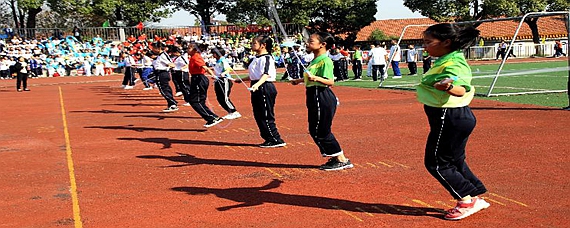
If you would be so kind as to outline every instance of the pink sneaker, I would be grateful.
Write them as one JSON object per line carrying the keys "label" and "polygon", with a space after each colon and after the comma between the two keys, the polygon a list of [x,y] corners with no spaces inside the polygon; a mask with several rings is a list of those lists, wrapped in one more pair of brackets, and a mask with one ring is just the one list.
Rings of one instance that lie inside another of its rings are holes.
{"label": "pink sneaker", "polygon": [[456,206],[454,208],[447,210],[447,213],[444,218],[448,220],[459,220],[467,217],[483,209],[487,209],[490,205],[489,203],[478,197],[474,197],[476,198],[472,198],[472,202],[470,203],[466,203],[458,202]]}

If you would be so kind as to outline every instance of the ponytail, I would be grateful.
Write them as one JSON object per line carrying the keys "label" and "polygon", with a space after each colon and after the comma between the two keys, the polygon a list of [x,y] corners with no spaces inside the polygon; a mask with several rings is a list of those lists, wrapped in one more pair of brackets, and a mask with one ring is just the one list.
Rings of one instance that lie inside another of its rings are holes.
{"label": "ponytail", "polygon": [[456,50],[465,49],[471,46],[475,42],[477,38],[480,34],[480,31],[471,26],[464,27],[460,27],[456,25],[448,23],[441,23],[429,27],[424,31],[424,35],[429,35],[436,39],[444,41],[445,40],[451,40],[451,44],[450,48],[454,51]]}
{"label": "ponytail", "polygon": [[265,44],[265,48],[267,52],[271,54],[273,51],[273,39],[270,37],[266,35],[260,35],[254,38],[261,44]]}

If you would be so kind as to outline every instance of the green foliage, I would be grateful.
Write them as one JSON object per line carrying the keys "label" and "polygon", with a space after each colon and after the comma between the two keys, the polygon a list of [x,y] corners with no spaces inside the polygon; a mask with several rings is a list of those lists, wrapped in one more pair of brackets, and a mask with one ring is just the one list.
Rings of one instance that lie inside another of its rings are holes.
{"label": "green foliage", "polygon": [[76,25],[84,27],[92,26],[97,27],[101,26],[108,19],[112,27],[115,23],[121,16],[126,26],[134,26],[140,22],[151,21],[156,22],[163,18],[171,14],[170,10],[164,7],[168,0],[155,0],[151,1],[139,0],[47,0],[47,4],[51,9],[53,14],[58,14],[64,19],[61,23],[69,27]]}
{"label": "green foliage", "polygon": [[[330,0],[326,1],[304,0],[274,0],[275,5],[279,18],[282,23],[292,23],[311,27],[315,31],[325,31],[337,36],[343,36],[348,42],[355,41],[357,32],[362,28],[368,25],[375,20],[374,16],[377,12],[375,0]],[[252,24],[250,23],[264,24],[268,23],[273,24],[273,16],[269,16],[267,0],[234,0],[221,11],[227,16],[228,23],[241,23]]]}
{"label": "green foliage", "polygon": [[204,22],[205,26],[211,25],[211,20],[212,16],[219,12],[229,4],[232,4],[233,0],[218,1],[204,0],[195,0],[191,1],[185,0],[171,0],[169,3],[176,7],[187,11],[191,14],[195,16]]}
{"label": "green foliage", "polygon": [[374,29],[376,30],[372,31],[370,35],[367,39],[369,41],[385,41],[389,40],[398,39],[398,37],[388,36],[382,31],[378,29]]}

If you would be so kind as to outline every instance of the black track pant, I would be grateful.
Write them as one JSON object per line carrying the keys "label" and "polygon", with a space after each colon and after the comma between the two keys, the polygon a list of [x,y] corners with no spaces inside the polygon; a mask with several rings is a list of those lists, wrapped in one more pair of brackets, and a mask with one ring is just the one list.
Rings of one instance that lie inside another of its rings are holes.
{"label": "black track pant", "polygon": [[135,71],[136,69],[132,67],[125,67],[125,72],[123,80],[122,85],[125,85],[134,86],[135,82],[134,83],[135,77]]}
{"label": "black track pant", "polygon": [[173,70],[172,73],[172,79],[174,86],[175,84],[175,89],[176,93],[180,92],[184,93],[183,76],[182,71],[177,70]]}
{"label": "black track pant", "polygon": [[207,95],[207,91],[209,86],[209,80],[205,75],[201,74],[193,74],[190,79],[190,97],[189,102],[194,110],[205,120],[209,122],[213,120],[218,117],[206,104]]}
{"label": "black track pant", "polygon": [[231,101],[229,97],[231,93],[231,88],[233,87],[233,83],[230,80],[226,78],[222,78],[215,81],[214,82],[214,87],[218,103],[225,109],[228,113],[232,113],[236,111],[236,109],[232,101]]}
{"label": "black track pant", "polygon": [[173,105],[177,105],[177,101],[173,98],[172,90],[169,83],[170,81],[170,75],[169,71],[163,70],[154,71],[157,80],[157,84],[160,92],[167,102],[168,107],[172,106]]}
{"label": "black track pant", "polygon": [[[251,100],[253,111],[254,117],[260,131],[260,135],[265,141],[274,142],[280,142],[284,141],[281,138],[275,123],[275,117],[274,110],[275,102],[277,94],[277,90],[272,82],[265,82],[259,87],[257,91],[251,93]],[[251,85],[255,84],[258,81],[252,81]]]}
{"label": "black track pant", "polygon": [[362,75],[362,60],[354,59],[353,62],[352,68],[354,75],[354,79],[360,79]]}
{"label": "black track pant", "polygon": [[415,62],[407,62],[409,70],[411,75],[413,75],[417,74],[417,63]]}
{"label": "black track pant", "polygon": [[178,80],[179,85],[179,89],[176,90],[176,92],[181,92],[183,93],[183,97],[186,102],[190,103],[190,89],[189,74],[188,72],[178,71],[173,71],[171,72],[172,76],[172,80],[174,81]]}
{"label": "black track pant", "polygon": [[309,133],[318,147],[323,156],[334,157],[341,155],[343,152],[339,144],[331,130],[332,123],[337,107],[337,98],[330,88],[314,86],[314,87],[306,87],[306,104],[308,112]]}
{"label": "black track pant", "polygon": [[427,140],[425,152],[425,166],[431,175],[436,178],[455,199],[460,199],[469,195],[476,196],[485,193],[487,190],[481,181],[474,175],[465,161],[466,156],[465,149],[468,139],[476,124],[476,120],[471,110],[468,106],[457,108],[437,108],[424,106],[424,110],[427,116],[430,127],[430,132]]}
{"label": "black track pant", "polygon": [[377,81],[378,79],[378,77],[383,77],[383,76],[385,73],[385,65],[372,65],[372,73],[373,81]]}
{"label": "black track pant", "polygon": [[27,89],[27,85],[28,75],[29,77],[28,73],[24,73],[18,72],[17,75],[17,80],[16,87],[17,89],[21,89],[21,86],[23,86],[23,89]]}

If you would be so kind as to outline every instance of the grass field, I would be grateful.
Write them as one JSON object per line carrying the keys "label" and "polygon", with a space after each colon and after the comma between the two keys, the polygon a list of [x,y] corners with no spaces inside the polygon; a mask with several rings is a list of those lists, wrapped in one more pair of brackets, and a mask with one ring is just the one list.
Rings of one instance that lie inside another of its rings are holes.
{"label": "grass field", "polygon": [[[499,93],[528,92],[546,90],[566,90],[568,79],[568,63],[564,61],[549,62],[517,63],[507,63],[503,68],[501,75],[496,82],[493,94]],[[568,93],[529,94],[492,97],[481,96],[487,93],[498,68],[500,64],[490,64],[488,65],[473,65],[472,69],[474,77],[472,83],[476,88],[477,93],[480,94],[479,99],[483,99],[526,104],[533,104],[541,106],[560,107],[564,107],[568,105]],[[414,86],[418,84],[421,78],[421,74],[417,76],[407,76],[408,70],[402,69],[403,78],[399,79],[392,79],[392,70],[389,70],[390,77],[385,81],[383,85],[387,89],[404,89],[413,90]],[[363,81],[351,81],[337,82],[335,86],[347,86],[365,88],[377,88],[380,82],[373,82],[370,77],[364,77]],[[349,78],[353,78],[353,73],[349,70]],[[362,73],[366,76],[366,70]]]}

